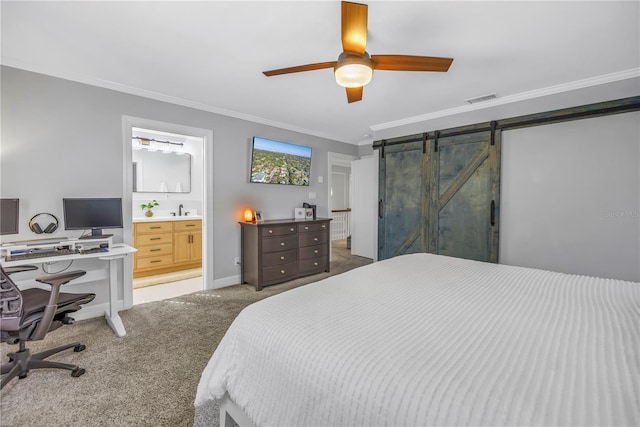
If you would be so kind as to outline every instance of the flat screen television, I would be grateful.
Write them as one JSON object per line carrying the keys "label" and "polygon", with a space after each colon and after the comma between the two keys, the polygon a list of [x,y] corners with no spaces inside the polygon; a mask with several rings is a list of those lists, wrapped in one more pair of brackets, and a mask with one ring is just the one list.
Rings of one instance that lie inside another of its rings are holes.
{"label": "flat screen television", "polygon": [[0,235],[18,234],[19,230],[19,199],[4,199],[0,199]]}
{"label": "flat screen television", "polygon": [[250,178],[250,183],[263,183],[302,186],[309,186],[310,182],[312,148],[308,147],[256,137],[254,137],[253,141]]}
{"label": "flat screen television", "polygon": [[122,205],[121,198],[63,198],[63,210],[65,226],[65,230],[91,230],[91,234],[82,236],[79,238],[99,238],[108,237],[112,235],[103,234],[102,230],[105,229],[123,228]]}

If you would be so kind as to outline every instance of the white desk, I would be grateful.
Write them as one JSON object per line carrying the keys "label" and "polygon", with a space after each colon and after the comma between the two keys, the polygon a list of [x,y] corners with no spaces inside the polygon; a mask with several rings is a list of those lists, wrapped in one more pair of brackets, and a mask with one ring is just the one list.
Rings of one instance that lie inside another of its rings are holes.
{"label": "white desk", "polygon": [[83,254],[77,254],[27,259],[6,262],[3,257],[0,262],[5,267],[29,264],[41,264],[49,262],[57,262],[74,260],[93,259],[98,259],[109,262],[109,310],[105,314],[106,321],[114,331],[118,337],[123,337],[127,334],[117,310],[117,278],[116,265],[115,261],[119,260],[133,253],[137,252],[137,249],[127,245],[121,244],[113,244],[108,252],[102,252]]}

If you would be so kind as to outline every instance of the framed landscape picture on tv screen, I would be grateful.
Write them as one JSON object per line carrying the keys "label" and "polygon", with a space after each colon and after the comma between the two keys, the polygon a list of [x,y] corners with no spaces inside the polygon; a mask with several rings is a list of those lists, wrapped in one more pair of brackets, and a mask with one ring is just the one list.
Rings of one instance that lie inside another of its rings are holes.
{"label": "framed landscape picture on tv screen", "polygon": [[253,144],[250,177],[250,183],[263,183],[289,185],[304,186],[309,186],[310,180],[311,160],[312,148],[294,144],[271,140],[258,137],[253,137]]}

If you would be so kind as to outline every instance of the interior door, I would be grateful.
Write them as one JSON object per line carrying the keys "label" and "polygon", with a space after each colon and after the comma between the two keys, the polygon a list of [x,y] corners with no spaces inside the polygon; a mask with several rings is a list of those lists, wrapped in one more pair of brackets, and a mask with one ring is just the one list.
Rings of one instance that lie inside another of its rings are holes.
{"label": "interior door", "polygon": [[374,157],[366,158],[352,161],[351,168],[352,183],[353,187],[352,198],[352,203],[351,254],[374,259],[376,258],[376,232],[377,205],[376,164]]}
{"label": "interior door", "polygon": [[423,202],[424,198],[424,164],[423,141],[417,141],[409,143],[385,146],[380,154],[379,169],[378,244],[378,260],[390,258],[399,255],[426,251],[424,235],[425,230]]}
{"label": "interior door", "polygon": [[433,141],[429,187],[429,245],[428,252],[457,257],[492,262],[498,262],[498,225],[499,199],[500,131],[493,133],[483,132],[440,139]]}

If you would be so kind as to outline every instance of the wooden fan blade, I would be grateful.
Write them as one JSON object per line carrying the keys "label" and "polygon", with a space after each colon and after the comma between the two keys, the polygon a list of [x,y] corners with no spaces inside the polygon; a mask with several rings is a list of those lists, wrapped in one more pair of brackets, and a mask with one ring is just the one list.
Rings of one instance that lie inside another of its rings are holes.
{"label": "wooden fan blade", "polygon": [[344,51],[356,53],[361,55],[365,53],[367,37],[368,6],[364,4],[353,3],[342,1],[342,45]]}
{"label": "wooden fan blade", "polygon": [[371,60],[375,70],[406,71],[422,71],[447,72],[453,60],[452,58],[426,57],[422,56],[396,55],[372,55]]}
{"label": "wooden fan blade", "polygon": [[346,90],[348,102],[349,103],[360,101],[362,100],[363,92],[363,87],[361,86],[362,87],[349,88],[345,88]]}
{"label": "wooden fan blade", "polygon": [[263,74],[267,76],[272,76],[286,74],[308,71],[310,71],[328,68],[332,68],[336,65],[336,61],[332,61],[330,62],[326,62],[310,64],[279,69],[267,71],[264,71]]}

